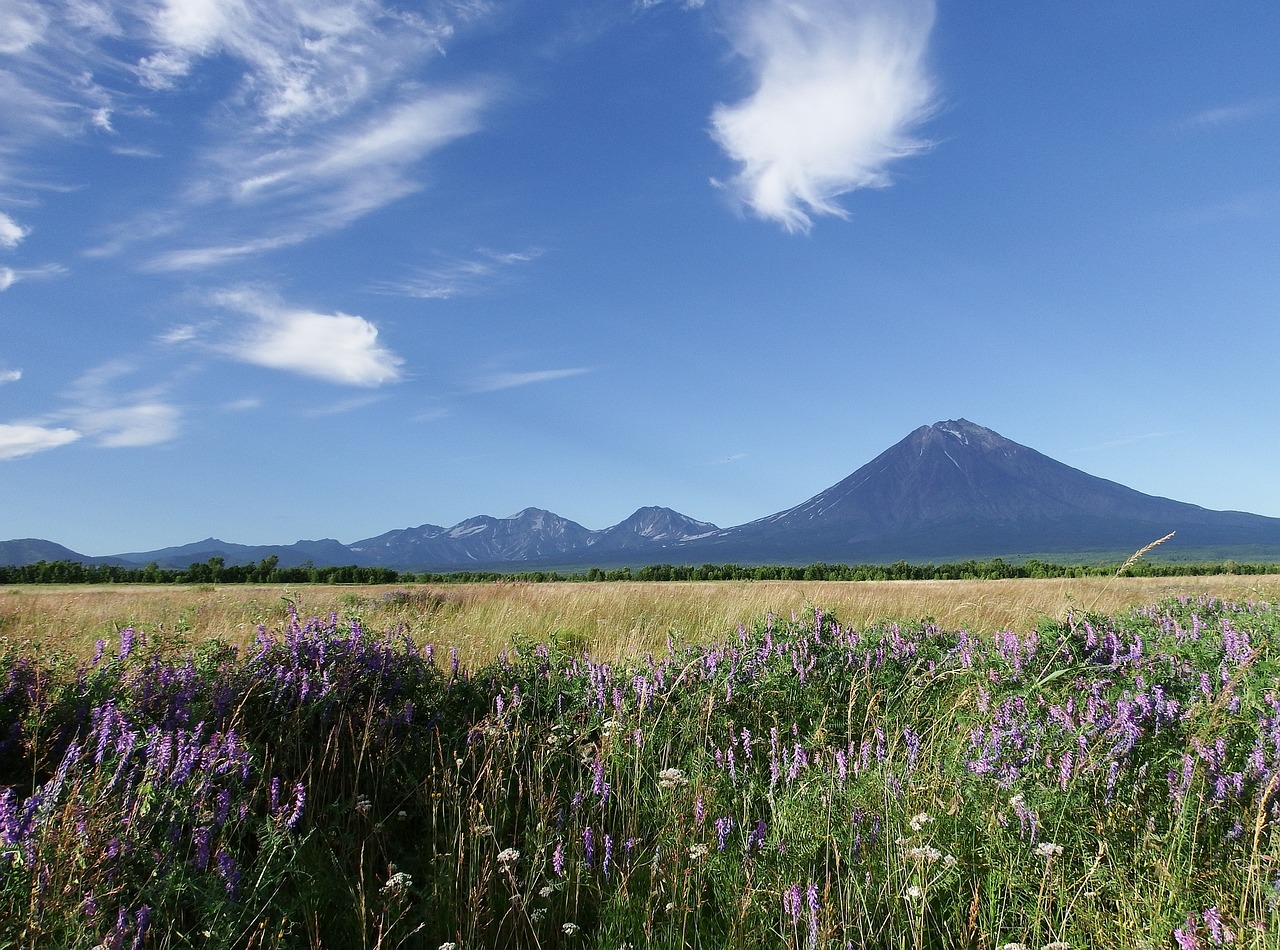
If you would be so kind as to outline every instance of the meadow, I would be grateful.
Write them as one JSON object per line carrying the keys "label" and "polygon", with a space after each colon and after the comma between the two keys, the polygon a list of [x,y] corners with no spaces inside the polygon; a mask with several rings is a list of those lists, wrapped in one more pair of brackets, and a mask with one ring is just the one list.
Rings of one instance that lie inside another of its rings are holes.
{"label": "meadow", "polygon": [[573,585],[493,584],[470,587],[93,589],[0,588],[0,947],[591,947],[1176,948],[1280,946],[1280,581],[1278,577],[1059,581]]}

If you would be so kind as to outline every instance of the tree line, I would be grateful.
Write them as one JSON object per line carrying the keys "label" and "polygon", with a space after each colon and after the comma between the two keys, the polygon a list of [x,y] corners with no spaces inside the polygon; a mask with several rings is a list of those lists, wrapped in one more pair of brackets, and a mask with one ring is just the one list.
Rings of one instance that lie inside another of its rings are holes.
{"label": "tree line", "polygon": [[[184,568],[163,568],[154,562],[141,567],[61,561],[39,561],[33,564],[0,566],[0,584],[226,584],[249,583],[280,584],[354,584],[516,582],[708,581],[723,580],[849,581],[900,580],[979,580],[1110,576],[1120,571],[1120,564],[1072,565],[1050,563],[1035,559],[1013,562],[998,558],[938,564],[912,564],[902,560],[889,564],[813,563],[805,566],[716,564],[688,565],[661,564],[610,569],[595,567],[577,572],[546,570],[500,572],[496,571],[408,572],[382,567],[349,565],[319,567],[311,563],[283,568],[275,556],[242,565],[227,565],[221,556]],[[1252,575],[1280,573],[1280,564],[1225,562],[1192,563],[1141,561],[1126,566],[1125,573],[1134,576],[1199,576],[1229,574]]]}

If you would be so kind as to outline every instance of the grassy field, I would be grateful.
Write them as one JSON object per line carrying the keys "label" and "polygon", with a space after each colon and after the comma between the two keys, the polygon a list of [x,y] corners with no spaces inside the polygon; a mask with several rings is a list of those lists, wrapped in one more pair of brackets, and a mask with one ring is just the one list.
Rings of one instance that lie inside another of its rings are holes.
{"label": "grassy field", "polygon": [[947,628],[984,632],[1030,629],[1042,618],[1064,618],[1071,608],[1112,612],[1179,594],[1208,593],[1227,600],[1280,600],[1280,576],[1221,576],[1175,578],[1104,578],[988,581],[601,583],[426,585],[383,587],[226,585],[222,586],[0,586],[0,640],[89,655],[97,639],[131,626],[158,640],[199,642],[213,637],[241,647],[252,642],[259,625],[277,626],[287,618],[291,603],[302,615],[361,619],[369,631],[404,627],[417,643],[458,650],[465,664],[487,663],[516,638],[543,641],[554,634],[602,658],[615,660],[665,648],[667,636],[673,633],[689,643],[710,642],[771,613],[783,619],[818,606],[850,626],[866,626],[878,621],[930,619]]}
{"label": "grassy field", "polygon": [[524,585],[410,588],[0,588],[0,948],[306,948],[746,950],[763,946],[803,950],[1194,950],[1280,947],[1280,619],[1277,578],[1119,579],[1108,581]]}

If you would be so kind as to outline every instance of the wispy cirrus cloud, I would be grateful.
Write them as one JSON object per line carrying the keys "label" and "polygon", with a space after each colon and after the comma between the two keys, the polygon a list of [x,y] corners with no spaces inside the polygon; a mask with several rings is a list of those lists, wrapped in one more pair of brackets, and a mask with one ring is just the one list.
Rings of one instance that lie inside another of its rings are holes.
{"label": "wispy cirrus cloud", "polygon": [[160,401],[142,401],[126,405],[78,408],[70,413],[78,429],[88,436],[94,437],[99,446],[111,448],[126,448],[150,446],[173,440],[180,432],[181,412],[174,406]]}
{"label": "wispy cirrus cloud", "polygon": [[57,448],[81,438],[81,433],[67,428],[18,423],[16,424],[0,424],[0,460],[13,460]]}
{"label": "wispy cirrus cloud", "polygon": [[128,361],[114,360],[96,367],[83,375],[76,381],[71,394],[74,405],[58,414],[58,418],[69,422],[83,435],[93,438],[98,446],[112,448],[144,447],[170,441],[178,436],[181,428],[182,414],[177,407],[166,400],[163,386],[151,385],[133,389],[125,384],[128,379],[139,372],[139,368]]}
{"label": "wispy cirrus cloud", "polygon": [[1264,97],[1205,109],[1185,118],[1181,123],[1184,128],[1195,130],[1211,129],[1248,122],[1268,115],[1280,110],[1280,98],[1272,97]]}
{"label": "wispy cirrus cloud", "polygon": [[486,287],[504,279],[510,268],[533,261],[542,255],[542,251],[537,249],[519,252],[498,252],[482,249],[473,258],[455,259],[431,268],[422,269],[402,280],[379,283],[374,289],[381,293],[423,299],[443,300],[476,293]]}
{"label": "wispy cirrus cloud", "polygon": [[15,382],[19,381],[22,377],[22,371],[18,369],[0,369],[0,384]]}
{"label": "wispy cirrus cloud", "polygon": [[563,379],[587,373],[589,368],[566,368],[562,369],[516,372],[503,372],[484,375],[473,380],[470,391],[476,393],[496,391]]}
{"label": "wispy cirrus cloud", "polygon": [[215,345],[216,349],[236,360],[268,368],[286,371],[345,385],[372,387],[394,382],[401,378],[402,357],[378,344],[378,328],[364,317],[337,312],[328,314],[292,307],[269,294],[251,288],[220,292],[214,301],[228,309],[252,317],[253,321],[232,339]]}
{"label": "wispy cirrus cloud", "polygon": [[[21,166],[23,153],[53,141],[100,134],[114,154],[151,158],[163,154],[148,137],[154,128],[151,102],[224,87],[227,63],[240,75],[217,101],[200,100],[197,133],[169,161],[185,163],[186,188],[117,226],[116,235],[96,248],[100,257],[150,245],[154,266],[170,270],[206,268],[299,243],[341,227],[422,187],[420,163],[436,150],[475,131],[494,94],[483,81],[429,89],[422,84],[424,66],[439,56],[458,30],[492,13],[489,0],[445,0],[422,10],[379,0],[278,0],[272,3],[221,2],[217,0],[68,0],[61,4],[6,0],[0,48],[11,56],[0,76],[0,127],[12,169]],[[0,183],[14,175],[0,167]]]}
{"label": "wispy cirrus cloud", "polygon": [[[166,251],[153,257],[152,267],[162,270],[200,269],[294,245],[345,226],[422,188],[414,169],[433,152],[480,129],[480,115],[492,96],[480,88],[419,90],[411,99],[378,110],[372,117],[356,122],[331,124],[304,134],[296,133],[266,149],[257,137],[235,141],[211,154],[186,200],[193,211],[216,214],[215,225],[227,238],[219,242]],[[241,230],[248,224],[258,235],[246,237]]]}
{"label": "wispy cirrus cloud", "polygon": [[38,267],[17,269],[0,266],[0,291],[6,290],[21,280],[49,278],[65,274],[68,270],[60,265],[51,264]]}
{"label": "wispy cirrus cloud", "polygon": [[814,215],[847,216],[836,199],[857,189],[888,185],[890,164],[927,146],[914,131],[936,108],[936,90],[927,70],[926,55],[934,17],[933,0],[750,0],[728,26],[735,51],[749,67],[756,88],[736,104],[717,106],[712,115],[712,136],[739,168],[729,184],[736,197],[758,217],[775,221],[791,232],[808,230]]}

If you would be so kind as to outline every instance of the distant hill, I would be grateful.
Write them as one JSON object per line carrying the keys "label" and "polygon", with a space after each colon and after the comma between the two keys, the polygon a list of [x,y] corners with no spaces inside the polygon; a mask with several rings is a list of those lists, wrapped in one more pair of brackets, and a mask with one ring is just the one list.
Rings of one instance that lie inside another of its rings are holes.
{"label": "distant hill", "polygon": [[172,548],[89,559],[52,542],[30,539],[0,542],[0,564],[20,564],[59,560],[184,568],[219,556],[228,564],[243,564],[275,557],[282,567],[355,565],[415,571],[510,570],[675,563],[764,564],[935,562],[1002,557],[1105,561],[1122,559],[1147,543],[1176,530],[1176,540],[1159,554],[1189,560],[1280,560],[1280,519],[1240,512],[1212,510],[1143,493],[1075,469],[965,419],[924,425],[836,484],[796,506],[743,525],[722,529],[666,508],[645,506],[615,526],[595,531],[543,509],[527,508],[505,519],[480,514],[450,527],[429,524],[395,530],[347,545],[331,539],[264,546],[239,545],[212,538]]}

